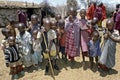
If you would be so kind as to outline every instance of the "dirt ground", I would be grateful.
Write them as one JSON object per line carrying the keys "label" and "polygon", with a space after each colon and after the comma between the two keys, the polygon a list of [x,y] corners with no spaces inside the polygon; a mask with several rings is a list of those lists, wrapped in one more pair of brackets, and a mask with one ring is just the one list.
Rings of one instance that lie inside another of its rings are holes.
{"label": "dirt ground", "polygon": [[[70,63],[68,60],[67,64],[65,63],[61,60],[61,61],[62,62],[58,61],[57,62],[60,67],[60,71],[56,71],[55,69],[55,79],[58,80],[120,80],[120,54],[119,54],[120,52],[119,47],[120,49],[120,44],[117,44],[116,59],[116,64],[113,68],[108,74],[108,72],[98,71],[98,70],[94,64],[94,68],[91,70],[88,65],[89,65],[88,63],[89,59],[87,57],[86,59],[86,63],[84,69],[82,66],[82,58],[81,56],[76,58],[75,59],[75,60],[76,61],[74,66],[71,70]],[[45,75],[45,70],[44,72],[45,65],[44,67],[45,61],[42,66],[41,65],[40,69],[36,70],[35,71],[32,67],[30,71],[29,69],[29,72],[25,71],[25,76],[20,78],[19,80],[53,80],[53,79],[50,74],[50,71],[48,75]],[[9,68],[6,67],[4,61],[5,63],[4,59],[4,55],[2,51],[0,49],[0,80],[11,80],[11,76],[9,74]],[[3,37],[0,32],[0,42],[3,38]],[[0,30],[1,32],[1,28]]]}

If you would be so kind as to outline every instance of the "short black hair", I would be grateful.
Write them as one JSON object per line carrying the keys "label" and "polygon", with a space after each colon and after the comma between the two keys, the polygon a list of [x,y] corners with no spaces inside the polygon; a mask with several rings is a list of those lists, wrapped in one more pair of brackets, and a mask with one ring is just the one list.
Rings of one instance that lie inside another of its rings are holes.
{"label": "short black hair", "polygon": [[7,33],[10,33],[10,30],[6,28],[3,28],[1,31],[4,36],[6,36]]}

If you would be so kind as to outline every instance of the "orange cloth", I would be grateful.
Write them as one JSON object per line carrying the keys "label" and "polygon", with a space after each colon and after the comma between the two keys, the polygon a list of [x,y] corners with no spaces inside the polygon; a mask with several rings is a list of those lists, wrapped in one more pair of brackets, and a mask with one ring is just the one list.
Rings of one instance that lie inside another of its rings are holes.
{"label": "orange cloth", "polygon": [[96,7],[92,4],[91,4],[87,11],[87,14],[86,15],[88,20],[94,19],[93,18],[95,14]]}
{"label": "orange cloth", "polygon": [[102,22],[105,18],[106,20],[106,8],[103,4],[102,9]]}

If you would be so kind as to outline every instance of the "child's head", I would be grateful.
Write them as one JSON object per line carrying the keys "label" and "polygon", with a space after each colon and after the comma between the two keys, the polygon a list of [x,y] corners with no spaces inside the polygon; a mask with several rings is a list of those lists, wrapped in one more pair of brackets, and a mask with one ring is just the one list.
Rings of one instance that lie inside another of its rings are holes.
{"label": "child's head", "polygon": [[18,30],[20,33],[24,33],[25,31],[25,27],[24,23],[18,23],[17,26]]}
{"label": "child's head", "polygon": [[58,21],[58,24],[61,29],[64,29],[65,23],[66,22],[62,19]]}
{"label": "child's head", "polygon": [[56,21],[55,20],[51,20],[50,22],[51,24],[51,28],[55,30],[56,28],[57,30]]}
{"label": "child's head", "polygon": [[93,26],[97,24],[98,22],[98,18],[94,17],[92,21],[92,24]]}
{"label": "child's head", "polygon": [[33,34],[33,38],[36,39],[37,39],[38,30],[34,30],[32,36]]}
{"label": "child's head", "polygon": [[95,30],[92,34],[92,38],[94,42],[95,41],[98,40],[99,36],[99,32]]}
{"label": "child's head", "polygon": [[86,14],[86,10],[84,9],[83,8],[80,12],[80,15],[82,19],[85,19]]}
{"label": "child's head", "polygon": [[10,36],[8,39],[9,46],[11,46],[15,45],[15,37],[14,36]]}
{"label": "child's head", "polygon": [[9,29],[5,28],[3,28],[1,32],[2,32],[2,33],[7,39],[10,35],[11,34]]}
{"label": "child's head", "polygon": [[108,19],[106,23],[106,26],[109,31],[112,31],[114,26],[114,21],[112,19]]}
{"label": "child's head", "polygon": [[34,15],[31,15],[31,23],[34,25],[38,23],[38,16],[36,14],[32,14]]}
{"label": "child's head", "polygon": [[68,11],[68,14],[73,16],[74,18],[77,14],[77,12],[75,8],[71,7],[70,7]]}
{"label": "child's head", "polygon": [[9,18],[8,22],[9,20],[9,26],[10,24],[13,28],[14,27],[15,21],[13,18]]}
{"label": "child's head", "polygon": [[46,32],[47,30],[48,32],[51,27],[50,20],[46,18],[46,19],[43,20],[43,24],[45,28]]}
{"label": "child's head", "polygon": [[60,14],[56,14],[55,17],[55,18],[57,21],[61,19],[61,15]]}
{"label": "child's head", "polygon": [[91,29],[92,25],[92,21],[90,20],[88,20],[86,26],[87,24],[87,27]]}

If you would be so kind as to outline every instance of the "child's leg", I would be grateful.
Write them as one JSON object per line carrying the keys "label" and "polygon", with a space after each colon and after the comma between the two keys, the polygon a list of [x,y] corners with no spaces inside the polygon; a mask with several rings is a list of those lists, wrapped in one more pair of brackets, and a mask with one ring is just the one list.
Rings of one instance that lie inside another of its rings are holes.
{"label": "child's leg", "polygon": [[95,59],[96,63],[98,63],[98,56],[96,56]]}
{"label": "child's leg", "polygon": [[82,52],[82,57],[84,63],[85,61],[85,59],[84,52]]}
{"label": "child's leg", "polygon": [[32,63],[34,67],[37,67],[38,63],[37,56],[36,58],[37,53],[34,53],[32,56]]}
{"label": "child's leg", "polygon": [[59,68],[57,64],[57,59],[53,59],[52,62],[54,69],[59,70]]}
{"label": "child's leg", "polygon": [[37,56],[38,58],[38,62],[40,62],[41,64],[42,60],[42,56],[41,52],[38,52]]}
{"label": "child's leg", "polygon": [[93,57],[89,57],[90,63],[90,67],[93,68],[93,61],[94,61]]}
{"label": "child's leg", "polygon": [[49,66],[48,59],[46,65],[45,69],[45,73],[48,73],[49,69]]}

